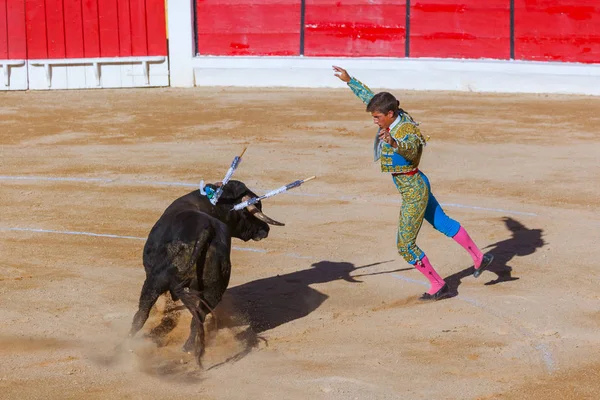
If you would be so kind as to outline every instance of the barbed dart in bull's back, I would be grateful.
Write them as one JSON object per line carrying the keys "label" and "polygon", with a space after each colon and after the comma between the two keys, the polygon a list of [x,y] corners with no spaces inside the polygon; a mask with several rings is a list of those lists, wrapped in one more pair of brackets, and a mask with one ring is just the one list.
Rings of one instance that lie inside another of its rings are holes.
{"label": "barbed dart in bull's back", "polygon": [[297,180],[289,184],[283,186],[277,189],[271,191],[261,196],[255,197],[235,205],[231,210],[237,211],[249,206],[255,204],[264,199],[268,198],[295,188],[300,186],[304,183],[316,178],[316,176],[312,176],[303,180]]}
{"label": "barbed dart in bull's back", "polygon": [[233,174],[241,162],[243,156],[247,148],[246,146],[240,155],[235,157],[232,162],[230,167],[225,176],[222,182],[222,185],[218,187],[213,197],[208,200],[215,206],[223,192],[223,186],[227,184],[233,175]]}

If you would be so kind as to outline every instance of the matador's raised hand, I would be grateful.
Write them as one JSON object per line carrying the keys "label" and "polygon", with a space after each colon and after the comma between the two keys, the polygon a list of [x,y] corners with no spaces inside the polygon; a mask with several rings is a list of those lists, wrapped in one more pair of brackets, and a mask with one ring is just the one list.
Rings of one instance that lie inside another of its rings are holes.
{"label": "matador's raised hand", "polygon": [[348,83],[349,81],[350,83],[351,78],[347,71],[344,69],[340,67],[336,66],[332,66],[333,70],[337,72],[334,73],[336,77],[337,77],[344,82]]}

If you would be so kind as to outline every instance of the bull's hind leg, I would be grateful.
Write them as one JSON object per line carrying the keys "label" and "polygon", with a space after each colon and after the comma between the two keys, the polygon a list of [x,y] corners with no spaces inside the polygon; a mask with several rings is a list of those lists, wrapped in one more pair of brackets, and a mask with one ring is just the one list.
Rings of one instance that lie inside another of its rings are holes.
{"label": "bull's hind leg", "polygon": [[161,294],[167,291],[168,287],[168,281],[161,276],[153,278],[147,277],[143,285],[139,302],[139,308],[134,317],[131,329],[129,333],[129,337],[133,337],[143,326],[147,320],[151,309],[158,299]]}
{"label": "bull's hind leg", "polygon": [[164,294],[165,304],[162,318],[160,324],[151,329],[149,336],[159,345],[163,344],[162,343],[162,339],[177,326],[178,321],[180,316],[180,307],[178,307],[177,302],[174,301],[170,293]]}

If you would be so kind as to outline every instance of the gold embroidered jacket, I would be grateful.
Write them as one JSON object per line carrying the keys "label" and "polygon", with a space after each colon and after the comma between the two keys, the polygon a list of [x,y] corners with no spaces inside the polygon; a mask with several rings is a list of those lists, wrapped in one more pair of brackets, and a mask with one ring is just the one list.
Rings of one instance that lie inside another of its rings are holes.
{"label": "gold embroidered jacket", "polygon": [[[381,172],[396,172],[400,173],[412,171],[418,167],[426,140],[421,133],[416,122],[406,113],[399,113],[398,118],[394,123],[390,130],[390,134],[399,146],[395,148],[380,140],[377,133],[375,137],[374,148],[374,161],[381,160]],[[374,95],[374,93],[367,86],[354,78],[347,84],[355,94],[367,105]]]}

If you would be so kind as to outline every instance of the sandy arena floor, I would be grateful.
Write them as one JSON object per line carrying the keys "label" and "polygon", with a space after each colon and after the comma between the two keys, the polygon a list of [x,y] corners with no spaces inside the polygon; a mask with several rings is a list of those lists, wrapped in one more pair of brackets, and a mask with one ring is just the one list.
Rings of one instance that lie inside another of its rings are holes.
{"label": "sandy arena floor", "polygon": [[[124,90],[0,93],[0,210],[0,398],[5,399],[381,399],[600,399],[599,199],[600,98],[538,95],[525,96],[435,92],[399,92],[402,103],[431,138],[421,165],[448,214],[462,222],[479,245],[497,256],[493,270],[474,280],[469,256],[456,243],[424,225],[418,242],[458,295],[433,304],[420,304],[416,299],[426,288],[425,279],[395,252],[395,231],[400,199],[389,177],[379,172],[371,153],[374,128],[361,103],[348,90],[144,89]],[[128,332],[144,277],[140,254],[149,229],[172,200],[194,189],[200,180],[221,180],[232,159],[246,145],[250,145],[236,176],[260,193],[315,174],[318,178],[298,189],[265,202],[265,213],[287,223],[261,242],[234,241],[232,282],[218,311],[219,330],[212,333],[202,372],[180,348],[187,334],[190,316],[183,311],[178,327],[155,343],[143,335],[160,322],[162,302],[128,352],[116,350]]]}

